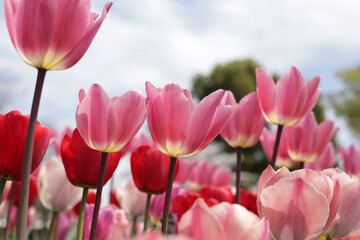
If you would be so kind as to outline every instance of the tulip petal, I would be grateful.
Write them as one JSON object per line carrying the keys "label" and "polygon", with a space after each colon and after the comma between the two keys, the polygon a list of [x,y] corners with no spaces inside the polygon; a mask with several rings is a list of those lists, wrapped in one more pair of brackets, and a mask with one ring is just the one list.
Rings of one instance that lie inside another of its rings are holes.
{"label": "tulip petal", "polygon": [[275,84],[273,80],[263,69],[258,68],[257,67],[255,71],[256,73],[256,80],[257,86],[256,90],[259,102],[260,107],[266,120],[269,121],[272,114],[273,114],[274,108],[275,88]]}

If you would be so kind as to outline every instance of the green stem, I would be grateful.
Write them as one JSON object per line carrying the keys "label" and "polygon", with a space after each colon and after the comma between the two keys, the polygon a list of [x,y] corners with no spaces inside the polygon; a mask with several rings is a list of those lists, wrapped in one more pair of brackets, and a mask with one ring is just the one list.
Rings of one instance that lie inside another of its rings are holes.
{"label": "green stem", "polygon": [[5,178],[1,178],[0,181],[0,203],[2,198],[2,197],[6,182],[6,179]]}
{"label": "green stem", "polygon": [[282,131],[284,126],[282,125],[278,125],[276,140],[274,145],[274,149],[272,157],[270,164],[273,168],[275,167],[277,155],[279,147]]}
{"label": "green stem", "polygon": [[241,180],[241,173],[242,155],[242,149],[241,147],[237,147],[236,149],[237,153],[237,160],[236,177],[236,203],[239,204],[240,204],[240,198]]}
{"label": "green stem", "polygon": [[145,233],[147,229],[148,223],[148,218],[150,206],[150,203],[152,194],[150,193],[148,193],[147,195],[146,210],[145,208],[144,224],[143,233]]}
{"label": "green stem", "polygon": [[326,237],[326,240],[332,240],[332,237],[328,236],[324,236]]}
{"label": "green stem", "polygon": [[83,192],[82,197],[79,214],[78,220],[77,231],[77,240],[82,240],[83,229],[84,221],[84,216],[86,203],[88,192],[88,188],[83,188]]}
{"label": "green stem", "polygon": [[8,240],[10,236],[9,228],[10,226],[10,219],[13,203],[14,205],[14,201],[17,185],[17,181],[15,181],[12,183],[10,197],[9,202],[9,206],[7,216],[7,220],[5,230],[5,240]]}
{"label": "green stem", "polygon": [[104,180],[105,174],[106,165],[108,154],[107,152],[102,152],[102,155],[100,169],[96,194],[95,204],[94,209],[92,223],[91,227],[90,236],[89,240],[95,240],[96,234],[97,225],[100,207],[101,201],[101,197]]}
{"label": "green stem", "polygon": [[137,233],[136,225],[137,223],[137,216],[133,216],[132,231],[131,236],[135,236]]}
{"label": "green stem", "polygon": [[161,230],[163,234],[167,235],[168,222],[170,205],[173,183],[175,175],[175,171],[177,159],[176,157],[171,157],[168,179],[166,190],[165,200],[163,214],[162,222],[162,226]]}
{"label": "green stem", "polygon": [[27,217],[28,211],[29,189],[30,174],[31,170],[31,165],[33,153],[35,130],[42,89],[45,78],[46,73],[46,69],[38,69],[38,73],[32,105],[26,140],[24,154],[22,169],[21,185],[20,190],[20,200],[18,210],[18,222],[17,233],[18,231],[17,239],[22,240],[26,240]]}
{"label": "green stem", "polygon": [[59,212],[57,211],[52,211],[52,216],[50,225],[47,237],[47,240],[52,240],[54,225],[54,224]]}

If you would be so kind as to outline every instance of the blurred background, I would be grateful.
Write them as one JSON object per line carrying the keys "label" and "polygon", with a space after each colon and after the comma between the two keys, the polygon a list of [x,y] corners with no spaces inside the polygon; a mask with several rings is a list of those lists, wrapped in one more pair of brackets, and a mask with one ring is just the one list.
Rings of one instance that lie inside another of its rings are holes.
{"label": "blurred background", "polygon": [[[222,1],[210,0],[191,1],[187,0],[162,1],[158,0],[146,1],[116,0],[88,51],[78,64],[68,70],[48,72],[42,97],[38,120],[43,124],[61,130],[66,126],[75,127],[75,113],[78,102],[77,94],[82,87],[87,91],[92,83],[100,83],[110,96],[121,95],[131,89],[141,90],[145,96],[145,82],[150,81],[156,86],[161,87],[170,82],[178,83],[184,88],[191,89],[195,98],[200,99],[219,88],[233,91],[238,100],[256,87],[254,71],[255,67],[262,67],[276,79],[285,74],[293,64],[298,67],[306,80],[318,75],[322,77],[320,84],[323,92],[316,110],[319,121],[326,119],[334,119],[341,130],[336,134],[337,142],[344,146],[353,143],[359,147],[360,121],[360,49],[359,13],[360,2],[356,0],[339,1],[335,0],[295,0],[291,1],[279,0],[268,1],[248,0],[226,0]],[[22,61],[13,47],[7,31],[4,14],[4,5],[0,4],[0,95],[0,112],[4,114],[12,110],[19,110],[23,113],[29,113],[37,71]],[[226,149],[225,145],[217,145],[198,157],[219,158],[214,153]],[[93,10],[98,13],[102,11],[105,1],[93,1]],[[256,150],[249,149],[249,155],[251,159],[256,155]],[[257,158],[264,158],[260,153]]]}

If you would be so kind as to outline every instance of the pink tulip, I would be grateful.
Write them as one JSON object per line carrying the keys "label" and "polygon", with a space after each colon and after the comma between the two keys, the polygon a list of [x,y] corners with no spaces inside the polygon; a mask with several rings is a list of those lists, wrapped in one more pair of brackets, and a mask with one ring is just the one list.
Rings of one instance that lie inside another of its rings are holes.
{"label": "pink tulip", "polygon": [[342,199],[341,187],[339,181],[334,181],[324,173],[315,171],[308,169],[303,169],[291,172],[284,167],[275,172],[270,166],[262,173],[258,183],[258,208],[259,216],[268,218],[270,225],[270,229],[275,239],[285,239],[289,240],[296,239],[318,239],[331,225],[337,217],[337,213]]}
{"label": "pink tulip", "polygon": [[315,161],[309,163],[305,163],[304,166],[304,168],[308,168],[319,171],[329,168],[333,167],[336,164],[337,160],[337,156],[335,153],[335,151],[332,143],[330,141],[325,148],[325,149]]}
{"label": "pink tulip", "polygon": [[161,151],[172,157],[185,157],[193,155],[204,149],[219,133],[223,128],[231,116],[232,106],[221,105],[221,101],[225,93],[223,90],[219,90],[206,97],[195,107],[190,91],[181,88],[176,84],[168,84],[162,89],[155,88],[150,82],[146,82],[146,90],[148,98],[148,115],[147,119],[150,132],[156,147]]}
{"label": "pink tulip", "polygon": [[31,0],[5,0],[5,13],[7,25],[11,39],[16,49],[23,60],[28,64],[38,69],[55,70],[60,70],[69,68],[76,64],[85,53],[92,41],[111,7],[112,3],[106,4],[100,17],[98,15],[91,12],[91,7],[90,0],[57,0],[53,1]]}
{"label": "pink tulip", "polygon": [[230,119],[224,128],[220,133],[222,137],[231,147],[235,148],[239,147],[246,148],[254,146],[258,141],[265,125],[265,120],[260,109],[256,92],[250,93],[242,98],[238,104],[237,104],[234,96],[231,91],[226,91],[225,95],[222,102],[225,105],[233,105],[233,111],[232,115]]}
{"label": "pink tulip", "polygon": [[132,240],[192,240],[192,238],[186,236],[180,235],[173,235],[169,237],[166,236],[159,232],[152,232],[148,233],[138,236]]}
{"label": "pink tulip", "polygon": [[102,152],[117,152],[127,145],[138,131],[145,121],[146,111],[146,107],[144,99],[141,93],[137,91],[130,91],[119,97],[114,97],[110,99],[101,86],[97,84],[92,84],[87,95],[83,89],[79,91],[79,98],[80,102],[76,112],[76,117],[77,127],[82,137],[89,147]]}
{"label": "pink tulip", "polygon": [[81,200],[82,192],[82,188],[77,187],[71,184],[67,178],[64,167],[60,159],[55,158],[57,157],[53,157],[41,166],[40,171],[38,177],[38,192],[39,198],[44,207],[49,210],[56,211],[64,211],[72,208]]}
{"label": "pink tulip", "polygon": [[333,240],[359,240],[360,238],[360,230],[359,230],[355,232],[354,232],[351,234],[345,237],[341,238],[336,238]]}
{"label": "pink tulip", "polygon": [[178,160],[179,164],[179,168],[178,172],[175,177],[174,182],[175,183],[181,185],[183,185],[188,179],[190,175],[192,170],[198,163],[197,161],[188,160],[180,158]]}
{"label": "pink tulip", "polygon": [[136,149],[142,145],[147,145],[151,147],[155,147],[154,144],[154,143],[150,137],[145,134],[141,133],[142,134],[137,134],[126,147],[122,150],[122,154],[123,156],[127,154],[127,153],[131,153],[130,154],[136,151]]}
{"label": "pink tulip", "polygon": [[[115,215],[113,210],[109,208],[102,208],[104,209],[100,209],[97,228],[96,235],[96,239],[106,240],[110,240],[111,235],[113,230],[115,226]],[[85,208],[84,225],[83,240],[89,239],[90,235],[90,230],[93,214],[94,208],[94,204],[87,204]]]}
{"label": "pink tulip", "polygon": [[297,124],[290,127],[286,127],[284,130],[285,139],[287,143],[288,151],[289,156],[295,161],[300,162],[312,162],[316,160],[321,154],[324,150],[328,143],[334,135],[338,129],[334,127],[334,122],[330,120],[322,122],[318,125],[316,121],[315,115],[311,112]]}
{"label": "pink tulip", "polygon": [[339,151],[341,155],[342,161],[343,159],[344,168],[345,172],[349,174],[360,176],[360,151],[355,148],[352,144],[349,148],[339,147]]}
{"label": "pink tulip", "polygon": [[231,172],[229,169],[220,169],[218,164],[211,164],[207,161],[202,161],[192,168],[192,169],[188,179],[195,187],[200,187],[205,185],[212,186],[226,186],[232,183],[232,179]]}
{"label": "pink tulip", "polygon": [[296,67],[291,67],[288,73],[279,79],[277,83],[275,84],[272,78],[262,69],[256,69],[257,92],[261,110],[267,122],[274,124],[281,125],[290,126],[297,123],[302,118],[315,106],[321,91],[318,87],[320,79],[319,76],[314,77],[306,83],[305,82],[301,73]]}
{"label": "pink tulip", "polygon": [[145,211],[146,202],[147,196],[147,194],[140,191],[136,186],[132,178],[130,178],[124,189],[122,189],[116,188],[115,191],[116,197],[121,206],[125,211],[127,215],[136,216],[143,215]]}
{"label": "pink tulip", "polygon": [[57,129],[50,128],[50,138],[49,145],[52,145],[54,149],[56,155],[59,156],[61,155],[61,146],[64,136],[67,135],[71,137],[72,135],[72,130],[70,127],[66,127],[62,132],[55,130]]}
{"label": "pink tulip", "polygon": [[342,199],[341,203],[337,211],[337,217],[331,223],[325,234],[327,236],[334,238],[345,237],[354,232],[360,229],[360,180],[355,176],[350,177],[346,173],[339,169],[327,169],[322,172],[328,176],[334,181],[338,181],[341,187]]}
{"label": "pink tulip", "polygon": [[266,218],[260,219],[256,215],[237,204],[230,204],[226,202],[221,203],[209,208],[203,200],[204,199],[198,199],[194,204],[182,217],[178,225],[179,233],[187,235],[197,240],[217,240],[221,239],[226,240],[233,240],[237,239],[248,240],[270,240],[268,222]]}
{"label": "pink tulip", "polygon": [[[293,167],[296,163],[296,162],[292,160],[288,153],[288,151],[287,144],[284,138],[281,138],[277,156],[276,161],[276,167],[281,167],[285,166],[285,167],[289,168]],[[275,142],[276,136],[276,132],[271,132],[266,128],[264,128],[260,140],[262,147],[268,159],[271,159],[273,154],[273,150]]]}
{"label": "pink tulip", "polygon": [[104,209],[111,209],[114,213],[114,217],[115,222],[114,223],[114,227],[111,233],[110,239],[108,240],[127,240],[130,238],[131,232],[131,225],[125,212],[123,209],[120,209],[113,205],[109,205]]}

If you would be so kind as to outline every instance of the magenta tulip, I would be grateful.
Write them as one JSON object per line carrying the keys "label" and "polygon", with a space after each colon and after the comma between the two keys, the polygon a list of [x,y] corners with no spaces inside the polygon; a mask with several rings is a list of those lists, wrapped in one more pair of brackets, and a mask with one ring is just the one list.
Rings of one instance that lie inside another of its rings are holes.
{"label": "magenta tulip", "polygon": [[69,68],[78,62],[85,53],[91,43],[111,6],[112,2],[106,4],[100,17],[98,15],[91,12],[91,7],[90,0],[57,0],[53,1],[31,0],[5,0],[5,13],[7,25],[11,39],[16,49],[23,60],[28,64],[38,69],[55,70],[60,70]]}
{"label": "magenta tulip", "polygon": [[316,121],[315,115],[311,112],[297,124],[293,126],[284,128],[284,133],[289,155],[294,161],[301,162],[312,162],[316,160],[322,153],[327,145],[338,129],[334,127],[334,122],[330,120],[322,122],[318,125]]}
{"label": "magenta tulip", "polygon": [[232,204],[225,202],[216,205],[210,208],[207,206],[203,199],[198,199],[194,204],[181,218],[178,227],[179,233],[187,235],[197,240],[234,240],[238,239],[247,240],[270,240],[268,222],[265,218],[259,219],[254,213],[250,212],[243,207],[237,204]]}
{"label": "magenta tulip", "polygon": [[101,86],[97,84],[92,84],[87,95],[83,89],[79,91],[79,98],[80,102],[76,112],[76,117],[77,127],[82,137],[89,147],[102,152],[118,152],[129,143],[144,123],[146,115],[146,106],[145,101],[141,93],[137,91],[130,91],[119,97],[114,97],[110,99]]}
{"label": "magenta tulip", "polygon": [[241,99],[238,105],[231,91],[226,91],[223,101],[225,105],[233,105],[233,111],[232,115],[230,119],[224,128],[220,133],[223,139],[232,147],[237,148],[237,147],[246,148],[254,146],[258,141],[265,125],[265,120],[260,109],[256,92],[250,93]]}
{"label": "magenta tulip", "polygon": [[221,101],[225,93],[223,90],[219,90],[206,97],[195,107],[190,91],[181,88],[176,84],[168,84],[162,89],[155,88],[150,82],[146,82],[146,90],[148,98],[148,115],[147,119],[150,132],[157,148],[161,151],[172,157],[184,157],[193,155],[204,149],[221,131],[231,116],[232,106],[221,105]]}
{"label": "magenta tulip", "polygon": [[261,110],[266,120],[270,123],[279,125],[290,126],[295,124],[309,112],[315,106],[321,91],[318,87],[320,79],[319,76],[314,77],[306,83],[305,82],[301,73],[296,67],[291,67],[288,73],[284,76],[280,78],[276,84],[272,78],[262,69],[256,69],[257,92]]}
{"label": "magenta tulip", "polygon": [[289,240],[302,239],[319,239],[337,218],[338,210],[342,200],[342,193],[339,181],[334,181],[324,173],[315,171],[308,169],[303,169],[291,172],[286,168],[283,167],[276,172],[269,166],[262,174],[259,180],[258,187],[258,208],[259,216],[268,218],[270,225],[270,229],[275,239],[285,239]]}
{"label": "magenta tulip", "polygon": [[345,172],[348,174],[360,176],[360,151],[356,149],[354,145],[351,145],[349,148],[339,147],[339,152],[340,152],[344,167]]}

